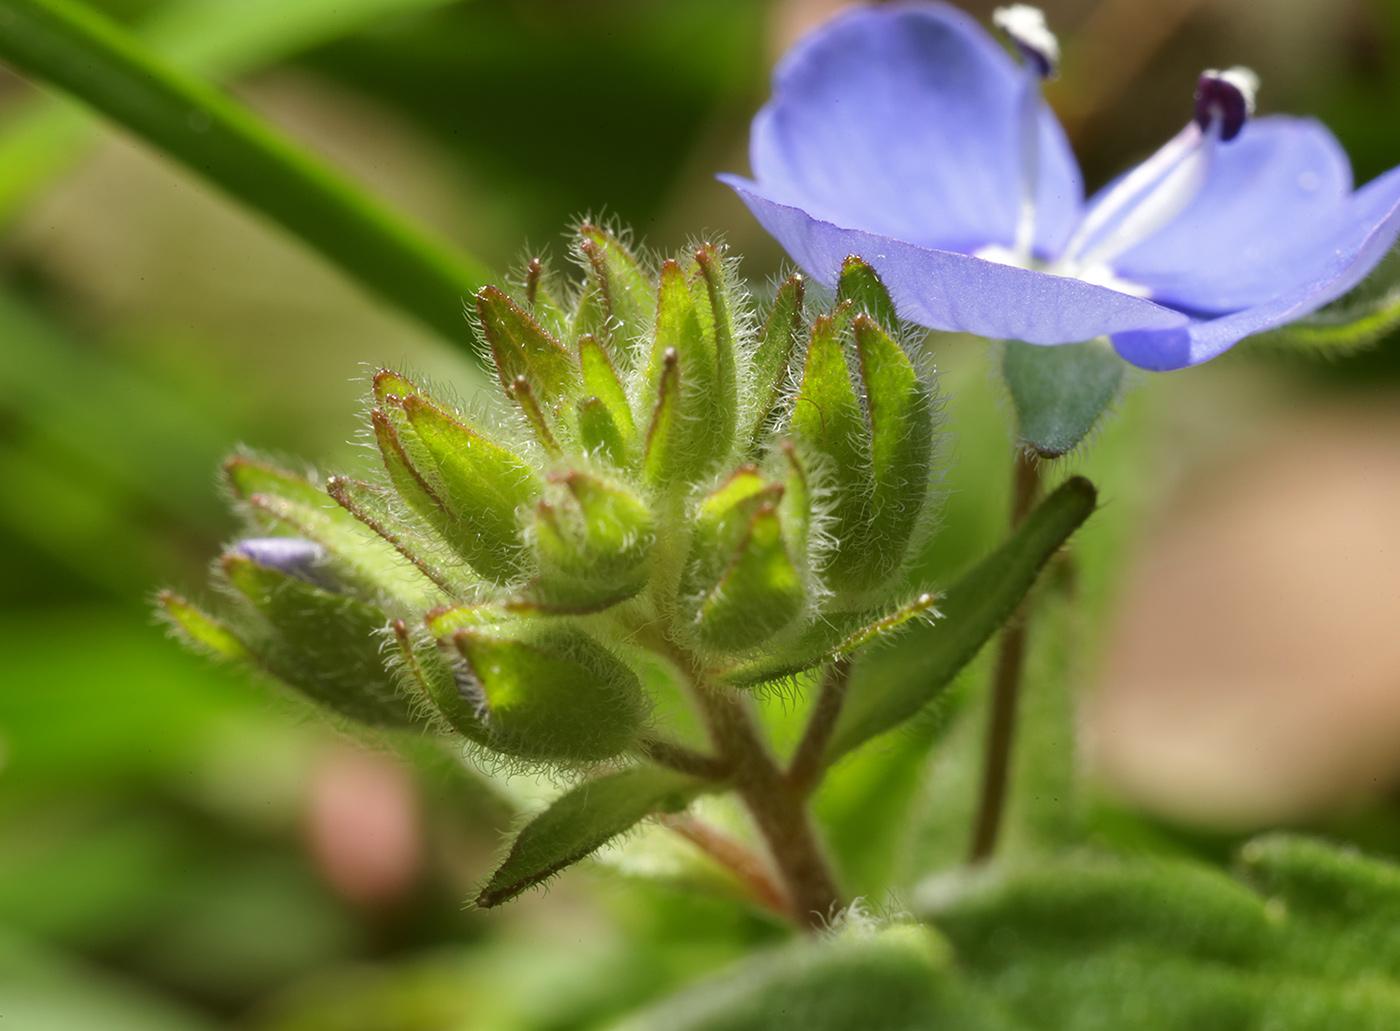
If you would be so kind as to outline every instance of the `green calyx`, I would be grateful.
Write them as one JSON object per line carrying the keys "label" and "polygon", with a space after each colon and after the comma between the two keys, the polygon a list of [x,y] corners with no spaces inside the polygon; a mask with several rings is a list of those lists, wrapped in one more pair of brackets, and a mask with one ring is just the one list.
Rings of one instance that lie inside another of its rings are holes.
{"label": "green calyx", "polygon": [[[749,683],[741,669],[809,669],[827,660],[839,639],[903,611],[911,594],[900,573],[931,502],[929,473],[935,430],[932,393],[899,343],[890,302],[873,269],[848,260],[835,307],[809,320],[802,277],[789,277],[761,305],[741,287],[722,247],[703,241],[676,258],[654,262],[599,226],[584,225],[572,250],[583,275],[574,284],[533,260],[516,287],[487,287],[474,298],[477,329],[504,396],[498,418],[473,419],[411,376],[385,369],[374,377],[370,421],[378,467],[320,482],[242,455],[227,464],[229,487],[255,538],[281,538],[292,543],[236,545],[224,559],[224,576],[246,603],[220,618],[170,595],[161,603],[181,636],[205,652],[258,666],[319,703],[363,722],[457,733],[479,750],[564,768],[645,753],[659,674]],[[314,565],[278,564],[297,541],[317,557]]]}

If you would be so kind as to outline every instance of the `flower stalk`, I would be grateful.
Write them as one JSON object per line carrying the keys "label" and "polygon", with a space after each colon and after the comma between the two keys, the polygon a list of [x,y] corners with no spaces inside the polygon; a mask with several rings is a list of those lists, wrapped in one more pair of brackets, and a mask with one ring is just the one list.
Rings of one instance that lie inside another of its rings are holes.
{"label": "flower stalk", "polygon": [[[1031,604],[1028,598],[1002,631],[994,674],[991,712],[987,730],[981,791],[968,858],[971,864],[985,863],[994,855],[1003,820],[1025,655]],[[1011,520],[1013,529],[1022,523],[1034,505],[1041,486],[1040,460],[1034,453],[1020,450],[1014,463]]]}

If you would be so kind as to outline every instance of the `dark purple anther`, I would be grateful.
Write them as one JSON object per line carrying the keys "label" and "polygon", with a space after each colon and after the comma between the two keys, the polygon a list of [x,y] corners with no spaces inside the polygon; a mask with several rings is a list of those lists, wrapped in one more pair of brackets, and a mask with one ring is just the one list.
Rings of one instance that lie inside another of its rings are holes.
{"label": "dark purple anther", "polygon": [[318,586],[325,586],[325,579],[319,568],[325,553],[320,546],[310,541],[294,537],[247,538],[236,543],[233,550],[260,565],[298,578]]}
{"label": "dark purple anther", "polygon": [[1216,119],[1220,120],[1220,141],[1228,141],[1234,138],[1254,111],[1259,79],[1249,68],[1237,67],[1224,71],[1208,70],[1200,76],[1195,94],[1195,122],[1205,131]]}

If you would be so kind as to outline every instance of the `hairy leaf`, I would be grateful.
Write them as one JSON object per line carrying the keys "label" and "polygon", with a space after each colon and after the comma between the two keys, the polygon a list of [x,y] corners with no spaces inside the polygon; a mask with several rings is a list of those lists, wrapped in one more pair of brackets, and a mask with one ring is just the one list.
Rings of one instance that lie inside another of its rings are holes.
{"label": "hairy leaf", "polygon": [[586,857],[654,812],[679,812],[711,785],[680,773],[651,766],[639,766],[586,780],[560,797],[526,825],[515,838],[506,857],[474,899],[483,908],[498,906]]}

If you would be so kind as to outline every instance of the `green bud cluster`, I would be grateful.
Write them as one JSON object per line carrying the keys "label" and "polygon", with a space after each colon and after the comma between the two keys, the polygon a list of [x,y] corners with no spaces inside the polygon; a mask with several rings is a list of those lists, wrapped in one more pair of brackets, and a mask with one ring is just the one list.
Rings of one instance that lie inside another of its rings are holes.
{"label": "green bud cluster", "polygon": [[644,680],[659,668],[740,688],[817,665],[929,605],[927,596],[912,601],[902,571],[930,514],[937,414],[932,390],[898,340],[894,308],[873,269],[852,257],[829,308],[809,322],[801,276],[788,278],[761,307],[739,285],[721,247],[706,242],[653,268],[608,231],[585,224],[574,248],[583,281],[569,284],[534,260],[514,288],[486,287],[475,297],[475,315],[504,397],[497,419],[472,418],[406,375],[386,370],[375,375],[370,425],[383,467],[366,481],[337,475],[321,481],[242,454],[225,464],[228,489],[249,526],[249,537],[231,547],[216,570],[236,606],[218,619],[174,595],[161,596],[165,613],[187,641],[208,652],[252,663],[330,709],[363,724],[453,731],[496,755],[563,765],[604,761],[632,751],[656,714]]}

